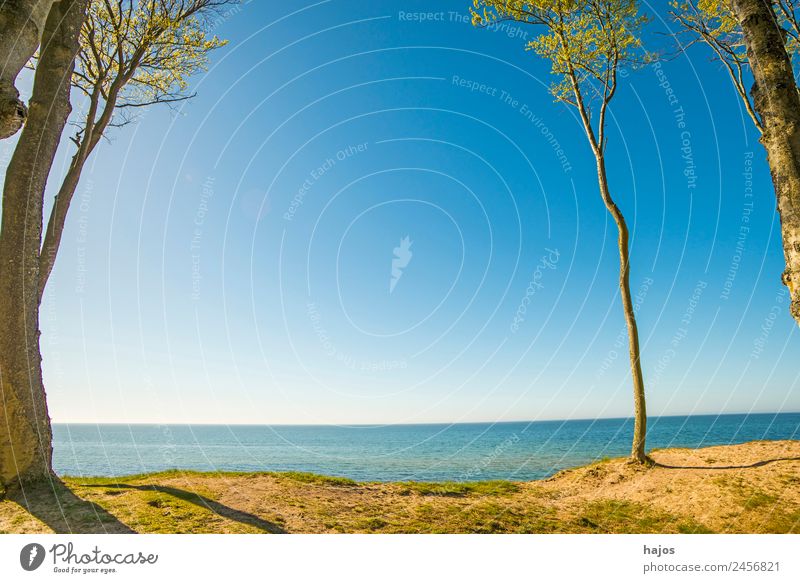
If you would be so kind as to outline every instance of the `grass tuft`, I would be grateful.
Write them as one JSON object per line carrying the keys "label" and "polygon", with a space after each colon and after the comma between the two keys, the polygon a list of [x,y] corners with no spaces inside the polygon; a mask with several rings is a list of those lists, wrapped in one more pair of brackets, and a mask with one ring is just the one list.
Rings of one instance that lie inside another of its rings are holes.
{"label": "grass tuft", "polygon": [[356,481],[348,478],[332,476],[327,476],[311,473],[290,471],[271,474],[278,477],[292,480],[297,482],[320,485],[331,486],[349,487],[359,485]]}
{"label": "grass tuft", "polygon": [[512,482],[500,480],[480,482],[407,482],[399,483],[402,487],[400,494],[406,495],[413,493],[424,496],[464,497],[469,495],[486,496],[502,496],[516,493],[520,490],[518,485]]}

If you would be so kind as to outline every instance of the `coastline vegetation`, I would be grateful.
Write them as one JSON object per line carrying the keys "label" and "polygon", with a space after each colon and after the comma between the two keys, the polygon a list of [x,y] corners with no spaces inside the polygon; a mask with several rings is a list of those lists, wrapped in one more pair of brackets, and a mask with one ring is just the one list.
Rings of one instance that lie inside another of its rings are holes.
{"label": "coastline vegetation", "polygon": [[664,449],[653,453],[654,466],[635,465],[622,458],[601,460],[589,465],[559,472],[548,479],[530,482],[493,481],[376,483],[298,472],[199,472],[176,470],[114,478],[63,477],[60,482],[44,482],[11,495],[0,503],[0,532],[41,533],[437,533],[800,533],[800,441],[757,441],[744,444],[697,449]]}

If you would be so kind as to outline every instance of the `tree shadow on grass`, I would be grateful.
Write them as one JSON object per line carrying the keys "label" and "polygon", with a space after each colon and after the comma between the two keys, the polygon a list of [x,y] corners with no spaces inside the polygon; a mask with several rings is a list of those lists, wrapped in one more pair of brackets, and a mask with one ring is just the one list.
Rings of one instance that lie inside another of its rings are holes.
{"label": "tree shadow on grass", "polygon": [[50,480],[43,480],[39,482],[17,486],[7,494],[6,499],[15,502],[49,527],[55,532],[61,534],[107,534],[136,533],[130,528],[99,505],[79,497],[57,477],[53,476]]}
{"label": "tree shadow on grass", "polygon": [[679,469],[702,470],[720,470],[745,469],[761,467],[773,463],[783,461],[800,461],[800,457],[787,457],[783,458],[776,458],[760,461],[750,464],[719,466],[714,466],[710,465],[706,466],[679,466],[664,464],[654,460],[654,466],[666,469]]}
{"label": "tree shadow on grass", "polygon": [[172,487],[156,485],[136,485],[121,483],[110,483],[106,484],[97,484],[85,485],[85,487],[100,487],[108,489],[127,489],[143,491],[160,492],[191,503],[206,509],[223,518],[253,527],[267,533],[276,534],[285,534],[286,532],[283,528],[276,524],[263,519],[255,515],[229,507],[219,502],[193,492]]}

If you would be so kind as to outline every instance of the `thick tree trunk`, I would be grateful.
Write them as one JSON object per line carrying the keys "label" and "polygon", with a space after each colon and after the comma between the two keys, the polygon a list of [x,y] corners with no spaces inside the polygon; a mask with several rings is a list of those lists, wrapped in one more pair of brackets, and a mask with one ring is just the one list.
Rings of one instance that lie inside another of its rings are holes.
{"label": "thick tree trunk", "polygon": [[604,204],[615,221],[618,231],[618,247],[620,262],[619,286],[629,339],[629,354],[634,396],[634,433],[632,445],[631,458],[635,461],[642,463],[647,461],[645,446],[647,423],[644,382],[641,366],[639,339],[638,331],[630,288],[629,234],[626,222],[622,213],[611,196],[608,185],[603,152],[598,152],[596,156],[599,186]]}
{"label": "thick tree trunk", "polygon": [[41,371],[38,318],[39,260],[42,232],[44,190],[56,151],[70,111],[70,83],[81,25],[85,17],[87,0],[63,0],[56,4],[48,17],[42,43],[42,51],[36,71],[28,121],[22,133],[6,173],[3,195],[2,225],[0,229],[0,490],[17,482],[45,477],[51,473],[52,437]]}
{"label": "thick tree trunk", "polygon": [[734,0],[734,8],[743,32],[749,62],[755,81],[751,91],[756,111],[761,118],[763,133],[761,140],[766,149],[777,200],[777,207],[781,222],[782,237],[786,268],[782,278],[790,293],[791,301],[790,309],[792,317],[800,324],[800,99],[789,56],[785,47],[784,39],[769,0]]}
{"label": "thick tree trunk", "polygon": [[16,133],[23,124],[27,116],[27,108],[20,100],[15,84],[16,77],[38,48],[47,16],[54,0],[1,0],[0,5],[0,77],[0,139],[6,138]]}

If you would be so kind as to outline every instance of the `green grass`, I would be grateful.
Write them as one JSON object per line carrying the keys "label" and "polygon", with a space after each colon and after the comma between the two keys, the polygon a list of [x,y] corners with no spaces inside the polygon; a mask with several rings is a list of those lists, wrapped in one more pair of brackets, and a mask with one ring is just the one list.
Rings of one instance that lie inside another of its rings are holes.
{"label": "green grass", "polygon": [[748,510],[752,510],[768,506],[772,506],[777,502],[778,498],[765,492],[757,490],[754,490],[743,502],[743,507]]}
{"label": "green grass", "polygon": [[686,534],[691,533],[711,533],[711,530],[691,519],[678,517],[641,504],[619,500],[602,500],[588,503],[577,520],[577,526],[585,532],[639,533],[644,532],[657,533],[662,532],[666,533],[677,532]]}
{"label": "green grass", "polygon": [[800,510],[795,510],[792,512],[780,512],[770,511],[762,527],[766,532],[786,534],[793,533],[800,533]]}
{"label": "green grass", "polygon": [[406,495],[413,493],[424,496],[464,497],[469,495],[486,496],[500,496],[512,494],[519,492],[519,486],[512,482],[499,480],[482,482],[403,482],[399,484],[402,488],[400,493]]}
{"label": "green grass", "polygon": [[297,482],[339,486],[352,486],[359,483],[349,478],[322,475],[306,472],[289,471],[285,472],[256,472],[234,471],[213,471],[205,472],[201,471],[172,469],[153,473],[135,474],[117,477],[88,477],[64,476],[62,480],[78,485],[117,485],[144,480],[155,482],[163,478],[175,478],[218,477],[229,478],[269,476],[290,479]]}
{"label": "green grass", "polygon": [[380,531],[386,533],[416,533],[420,534],[465,533],[483,534],[518,533],[548,533],[559,532],[563,525],[553,507],[529,500],[524,503],[514,503],[507,499],[487,498],[474,498],[462,499],[454,498],[447,504],[441,504],[438,500],[408,507],[409,513],[400,520],[395,519]]}
{"label": "green grass", "polygon": [[145,473],[111,477],[96,476],[94,477],[88,477],[65,475],[60,478],[65,482],[74,483],[84,485],[111,484],[121,484],[132,481],[143,480],[149,480],[153,481],[162,478],[189,476],[217,475],[217,472],[202,472],[172,469],[151,473]]}
{"label": "green grass", "polygon": [[381,518],[374,517],[372,518],[366,519],[358,523],[357,526],[358,530],[363,530],[372,532],[376,532],[381,530],[390,525],[389,523]]}
{"label": "green grass", "polygon": [[268,474],[281,478],[285,478],[297,482],[312,484],[331,486],[340,486],[344,487],[357,486],[358,482],[348,478],[331,476],[327,476],[304,472],[289,471],[289,472],[272,473]]}

